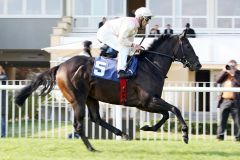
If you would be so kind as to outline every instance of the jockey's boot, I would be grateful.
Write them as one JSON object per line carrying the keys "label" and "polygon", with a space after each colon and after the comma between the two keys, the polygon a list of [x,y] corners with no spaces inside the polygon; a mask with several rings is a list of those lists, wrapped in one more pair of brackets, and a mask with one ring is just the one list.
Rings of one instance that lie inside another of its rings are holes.
{"label": "jockey's boot", "polygon": [[118,73],[118,78],[121,79],[128,79],[132,77],[133,75],[133,74],[130,70],[124,71],[126,70],[120,70]]}

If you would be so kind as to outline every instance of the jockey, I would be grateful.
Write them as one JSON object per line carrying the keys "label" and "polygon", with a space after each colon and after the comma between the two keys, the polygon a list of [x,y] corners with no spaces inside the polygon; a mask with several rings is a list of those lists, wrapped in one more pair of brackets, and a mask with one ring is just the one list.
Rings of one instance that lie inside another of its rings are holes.
{"label": "jockey", "polygon": [[133,51],[137,51],[141,49],[141,45],[133,43],[135,37],[138,31],[138,27],[144,29],[148,23],[149,20],[151,19],[152,15],[151,11],[147,8],[143,7],[140,8],[138,8],[135,12],[135,17],[125,17],[117,18],[112,20],[106,21],[106,23],[98,30],[97,35],[98,40],[111,47],[119,52],[118,57],[118,62],[117,66],[118,74],[118,78],[129,78],[134,74],[127,70],[126,69],[127,62],[127,58],[130,52]]}

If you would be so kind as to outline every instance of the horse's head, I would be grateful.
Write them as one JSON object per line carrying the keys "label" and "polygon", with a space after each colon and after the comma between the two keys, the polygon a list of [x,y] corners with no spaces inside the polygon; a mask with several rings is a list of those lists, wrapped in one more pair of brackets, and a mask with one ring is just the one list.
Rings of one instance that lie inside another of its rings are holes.
{"label": "horse's head", "polygon": [[182,63],[183,63],[184,67],[188,67],[189,69],[193,71],[197,71],[201,69],[202,65],[200,64],[199,59],[194,50],[188,39],[187,40],[186,35],[184,32],[183,34],[178,36],[177,38],[177,42],[175,46],[173,51],[174,53],[174,60],[178,61]]}

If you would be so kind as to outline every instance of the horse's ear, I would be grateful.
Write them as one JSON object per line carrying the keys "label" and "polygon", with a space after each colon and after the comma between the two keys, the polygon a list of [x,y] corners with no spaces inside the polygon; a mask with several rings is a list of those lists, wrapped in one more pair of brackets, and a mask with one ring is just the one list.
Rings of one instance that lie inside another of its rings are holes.
{"label": "horse's ear", "polygon": [[181,39],[186,37],[186,31],[184,31],[180,34],[179,38],[180,36],[180,40]]}
{"label": "horse's ear", "polygon": [[184,32],[180,34],[179,37],[181,40],[184,36]]}
{"label": "horse's ear", "polygon": [[183,31],[183,37],[186,37],[186,31]]}

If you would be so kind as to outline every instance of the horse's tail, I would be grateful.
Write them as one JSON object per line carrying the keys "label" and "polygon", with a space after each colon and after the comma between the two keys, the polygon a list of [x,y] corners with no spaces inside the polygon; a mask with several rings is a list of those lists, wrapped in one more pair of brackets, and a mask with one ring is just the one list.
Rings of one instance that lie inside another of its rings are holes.
{"label": "horse's tail", "polygon": [[31,84],[28,85],[22,89],[20,91],[16,96],[15,98],[15,102],[18,106],[22,106],[27,98],[36,90],[37,90],[38,87],[42,85],[43,87],[41,90],[40,96],[44,96],[48,94],[52,90],[56,83],[56,73],[59,67],[59,66],[60,65],[56,66],[43,73],[38,76],[37,76],[36,80],[32,81]]}

